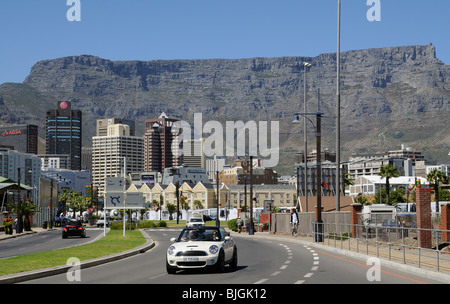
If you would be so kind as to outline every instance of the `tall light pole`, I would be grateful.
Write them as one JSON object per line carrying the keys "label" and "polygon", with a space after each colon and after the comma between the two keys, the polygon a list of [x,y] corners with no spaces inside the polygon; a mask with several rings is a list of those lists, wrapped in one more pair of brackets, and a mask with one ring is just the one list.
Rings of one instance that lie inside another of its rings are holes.
{"label": "tall light pole", "polygon": [[250,156],[250,220],[249,235],[254,235],[254,231],[253,214],[253,156]]}
{"label": "tall light pole", "polygon": [[[308,181],[307,160],[307,125],[306,118],[303,119],[304,123],[304,153],[305,175],[305,179],[304,183],[305,187],[305,211],[308,212]],[[307,100],[306,81],[306,77],[308,68],[311,67],[311,64],[307,62],[303,62],[302,64],[304,67],[304,113],[307,113]]]}
{"label": "tall light pole", "polygon": [[340,175],[341,177],[340,168],[340,26],[341,4],[341,0],[338,0],[338,20],[337,29],[338,27],[337,36],[337,56],[336,54],[337,62],[337,91],[336,114],[336,186],[337,190],[336,195],[336,211],[340,211],[340,192],[341,184]]}
{"label": "tall light pole", "polygon": [[219,214],[220,210],[219,209],[219,171],[216,171],[216,190],[217,188],[216,199],[217,203],[216,204],[217,211],[216,220],[216,226],[219,227],[220,227],[220,223]]}
{"label": "tall light pole", "polygon": [[[308,212],[308,183],[307,162],[307,125],[306,118],[305,116],[303,121],[304,123],[304,154],[303,156],[305,168],[304,180],[305,196],[305,211]],[[307,111],[307,98],[306,83],[306,79],[307,69],[312,66],[311,64],[307,62],[303,62],[302,64],[304,67],[304,108],[303,106],[304,111],[302,112],[306,113]],[[295,124],[299,124],[300,122],[300,118],[298,114],[297,113],[293,122]]]}

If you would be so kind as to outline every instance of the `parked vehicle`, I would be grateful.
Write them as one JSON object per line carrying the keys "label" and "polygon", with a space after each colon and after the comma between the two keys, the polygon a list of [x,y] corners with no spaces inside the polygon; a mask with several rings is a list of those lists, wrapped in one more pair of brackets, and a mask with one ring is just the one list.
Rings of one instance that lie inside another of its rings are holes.
{"label": "parked vehicle", "polygon": [[385,219],[382,224],[383,227],[401,227],[401,224],[399,220],[393,219]]}
{"label": "parked vehicle", "polygon": [[[97,227],[103,227],[105,224],[105,219],[106,218],[102,217],[98,220],[97,219],[97,224],[96,222]],[[107,217],[106,220],[106,227],[109,227],[111,224],[111,218]]]}

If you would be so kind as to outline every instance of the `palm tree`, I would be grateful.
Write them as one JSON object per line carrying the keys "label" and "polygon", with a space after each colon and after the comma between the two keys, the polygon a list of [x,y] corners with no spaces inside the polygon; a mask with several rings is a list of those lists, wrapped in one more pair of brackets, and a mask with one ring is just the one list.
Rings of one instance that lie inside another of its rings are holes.
{"label": "palm tree", "polygon": [[177,206],[171,203],[167,203],[166,208],[167,206],[167,210],[169,214],[169,220],[173,220],[173,216],[172,214],[177,211]]}
{"label": "palm tree", "polygon": [[[31,200],[23,200],[21,197],[20,214],[24,219],[23,218],[24,231],[32,231],[31,228],[30,216],[34,214],[34,213],[41,212],[38,210],[38,206],[33,204]],[[16,204],[12,205],[12,210],[16,211],[17,213],[18,208]]]}
{"label": "palm tree", "polygon": [[435,194],[436,208],[436,212],[440,211],[439,210],[439,184],[442,183],[446,184],[449,183],[449,177],[443,172],[436,169],[432,169],[427,175],[427,179],[432,186],[433,184]]}
{"label": "palm tree", "polygon": [[201,201],[199,200],[194,200],[193,204],[195,209],[203,209],[203,205]]}
{"label": "palm tree", "polygon": [[400,176],[400,172],[398,172],[397,168],[394,166],[390,164],[380,168],[380,170],[379,175],[384,178],[386,179],[386,194],[387,204],[390,204],[389,194],[390,192],[390,188],[389,179],[391,178],[398,177]]}
{"label": "palm tree", "polygon": [[[58,200],[62,202],[63,204],[63,212],[65,216],[66,207],[66,203],[70,200],[71,196],[71,191],[68,189],[62,189],[61,193],[58,197]],[[58,216],[60,216],[59,213]]]}

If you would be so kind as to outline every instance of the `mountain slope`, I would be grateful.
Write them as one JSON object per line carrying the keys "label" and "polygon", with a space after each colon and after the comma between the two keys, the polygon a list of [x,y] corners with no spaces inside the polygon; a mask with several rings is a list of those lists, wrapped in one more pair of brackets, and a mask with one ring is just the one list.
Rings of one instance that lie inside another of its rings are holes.
{"label": "mountain slope", "polygon": [[[323,142],[322,147],[335,151],[336,58],[336,54],[322,54],[311,58],[299,57],[233,59],[129,61],[116,62],[89,55],[75,56],[41,61],[35,64],[23,84],[4,84],[0,86],[0,120],[6,124],[29,121],[43,127],[46,109],[53,108],[57,100],[72,100],[73,108],[83,110],[85,144],[89,145],[91,136],[95,134],[95,120],[104,117],[119,117],[137,120],[138,134],[143,134],[144,119],[157,117],[161,112],[193,123],[193,113],[203,113],[203,123],[209,120],[227,121],[248,120],[280,121],[281,162],[278,170],[290,173],[292,153],[303,150],[302,125],[295,126],[291,123],[295,112],[303,112],[303,72],[302,61],[309,61],[312,65],[307,75],[308,97],[308,113],[317,110],[317,93],[320,88],[321,109],[325,114],[322,128]],[[450,108],[450,68],[436,58],[434,45],[410,46],[350,51],[341,53],[341,124],[342,151],[344,161],[351,153],[370,152],[380,152],[398,148],[403,142],[424,152],[429,159],[449,163],[450,139],[448,112]],[[309,148],[313,149],[314,133],[310,125],[309,138]]]}

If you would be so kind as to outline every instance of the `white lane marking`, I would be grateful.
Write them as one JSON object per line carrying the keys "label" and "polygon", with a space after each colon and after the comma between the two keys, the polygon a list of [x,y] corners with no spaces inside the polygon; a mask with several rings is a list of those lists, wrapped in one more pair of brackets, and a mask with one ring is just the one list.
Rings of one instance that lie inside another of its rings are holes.
{"label": "white lane marking", "polygon": [[260,280],[254,283],[255,284],[261,284],[269,279],[263,279],[261,280]]}

